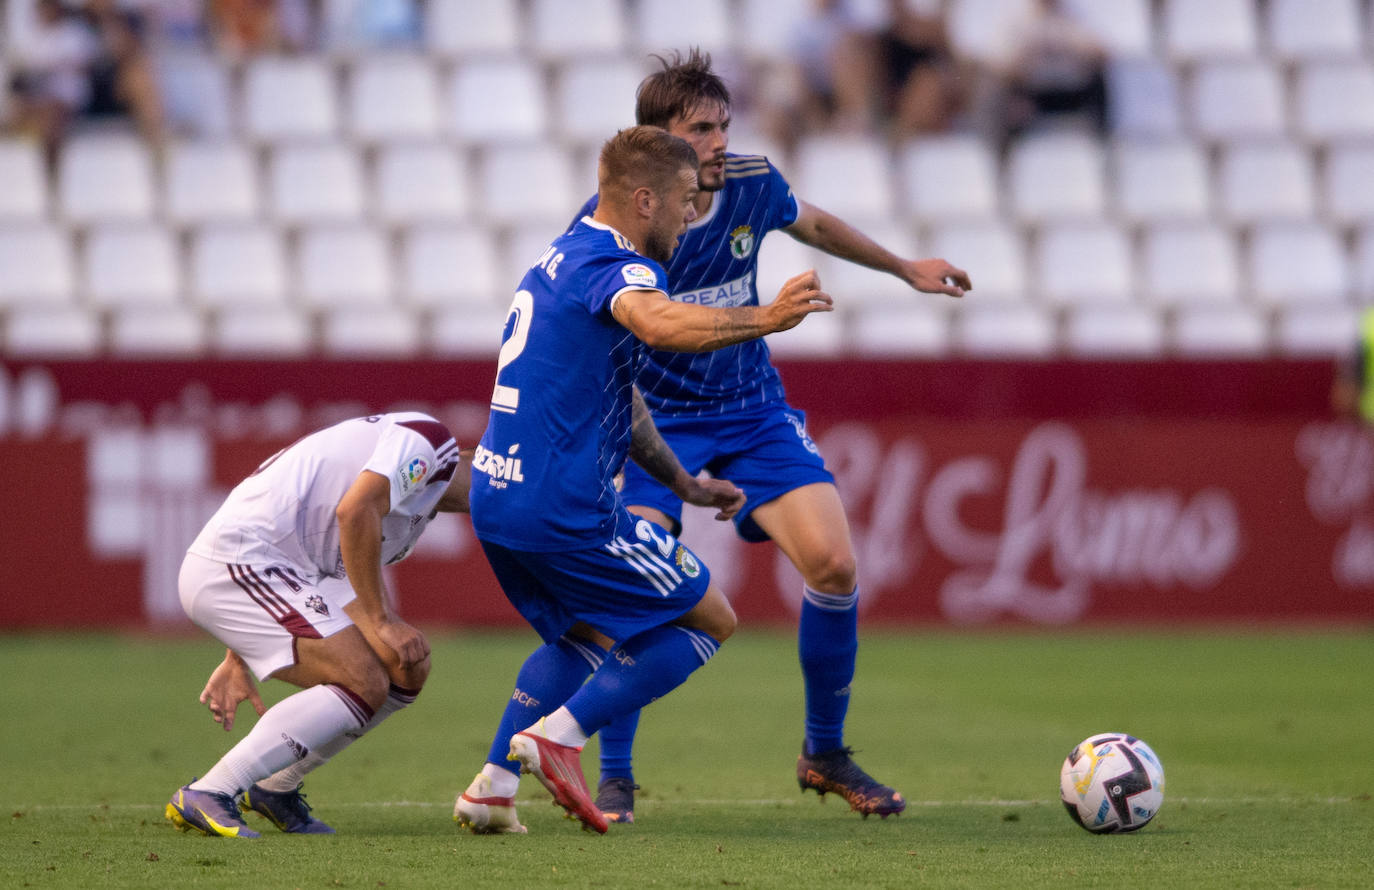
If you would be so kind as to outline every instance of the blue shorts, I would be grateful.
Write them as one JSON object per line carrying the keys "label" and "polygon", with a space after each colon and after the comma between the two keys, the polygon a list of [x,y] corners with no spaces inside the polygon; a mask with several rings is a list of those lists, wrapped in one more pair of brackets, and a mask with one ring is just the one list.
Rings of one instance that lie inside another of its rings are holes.
{"label": "blue shorts", "polygon": [[709,569],[687,548],[653,523],[636,518],[632,526],[637,530],[633,541],[623,536],[603,546],[571,551],[539,552],[516,550],[486,541],[481,542],[488,561],[508,599],[546,642],[553,642],[579,622],[584,622],[619,643],[651,628],[670,623],[693,608],[703,597],[710,583]]}
{"label": "blue shorts", "polygon": [[[688,472],[694,475],[704,469],[713,476],[731,481],[748,495],[744,509],[734,517],[737,533],[746,540],[756,542],[769,540],[767,534],[751,519],[752,510],[792,490],[818,482],[835,482],[818,450],[805,429],[805,413],[781,404],[752,411],[705,417],[654,417],[658,430]],[[626,463],[621,499],[626,505],[652,507],[671,518],[674,534],[681,532],[682,501],[633,462]]]}

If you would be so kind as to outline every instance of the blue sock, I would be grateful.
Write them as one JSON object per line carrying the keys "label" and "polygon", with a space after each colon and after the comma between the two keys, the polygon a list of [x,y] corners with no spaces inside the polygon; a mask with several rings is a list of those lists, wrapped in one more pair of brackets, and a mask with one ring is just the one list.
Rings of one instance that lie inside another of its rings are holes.
{"label": "blue sock", "polygon": [[633,782],[632,759],[632,750],[641,711],[636,710],[628,714],[615,719],[600,730],[600,778],[603,780],[609,777],[623,778]]}
{"label": "blue sock", "polygon": [[524,662],[517,677],[515,690],[505,709],[487,758],[488,762],[518,774],[521,766],[518,762],[506,760],[513,735],[553,712],[580,688],[587,677],[604,659],[606,652],[601,647],[581,639],[565,636],[551,644],[546,644],[535,650]]}
{"label": "blue sock", "polygon": [[676,688],[717,651],[719,643],[707,633],[673,625],[663,625],[643,632],[623,643],[612,658],[606,660],[587,683],[564,703],[585,733],[592,735],[614,720],[639,709]]}
{"label": "blue sock", "polygon": [[805,747],[808,755],[843,747],[844,724],[850,698],[850,684],[854,676],[857,651],[857,588],[848,595],[822,594],[805,586],[800,618],[798,646],[806,694]]}

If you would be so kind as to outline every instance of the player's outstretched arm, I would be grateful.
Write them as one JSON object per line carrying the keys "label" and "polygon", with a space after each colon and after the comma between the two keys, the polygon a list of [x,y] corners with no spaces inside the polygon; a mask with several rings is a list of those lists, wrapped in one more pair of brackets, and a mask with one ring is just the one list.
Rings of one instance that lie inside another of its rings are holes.
{"label": "player's outstretched arm", "polygon": [[232,650],[226,650],[225,658],[211,674],[199,698],[200,702],[207,706],[214,720],[221,725],[226,732],[232,729],[238,705],[245,700],[250,702],[260,717],[266,710],[250,671],[240,657]]}
{"label": "player's outstretched arm", "polygon": [[685,502],[699,506],[714,507],[718,509],[715,519],[724,521],[732,518],[745,504],[745,494],[729,481],[710,478],[700,479],[689,475],[658,431],[638,389],[633,392],[633,411],[630,456],[633,460]]}
{"label": "player's outstretched arm", "polygon": [[961,297],[972,287],[968,273],[941,259],[909,260],[896,255],[838,217],[799,200],[799,214],[797,220],[784,231],[802,242],[839,258],[894,275],[918,291]]}
{"label": "player's outstretched arm", "polygon": [[819,279],[813,269],[793,277],[785,284],[774,301],[768,305],[718,308],[671,301],[661,291],[641,290],[623,292],[615,301],[612,310],[616,320],[652,348],[678,352],[706,352],[792,328],[813,312],[833,311],[832,298],[821,289]]}

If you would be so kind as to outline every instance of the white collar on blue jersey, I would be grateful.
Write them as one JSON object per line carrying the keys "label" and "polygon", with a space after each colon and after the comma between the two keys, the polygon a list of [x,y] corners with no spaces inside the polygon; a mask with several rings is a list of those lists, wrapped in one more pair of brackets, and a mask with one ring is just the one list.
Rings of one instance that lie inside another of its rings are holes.
{"label": "white collar on blue jersey", "polygon": [[580,220],[594,228],[611,232],[630,246],[630,251],[638,252],[631,241],[615,228],[596,220],[590,215],[584,215]]}

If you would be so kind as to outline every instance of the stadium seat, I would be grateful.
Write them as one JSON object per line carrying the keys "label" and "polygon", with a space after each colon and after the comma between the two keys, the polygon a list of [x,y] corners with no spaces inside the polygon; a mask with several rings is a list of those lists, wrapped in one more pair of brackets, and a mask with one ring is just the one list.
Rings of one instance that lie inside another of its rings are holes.
{"label": "stadium seat", "polygon": [[1034,249],[1034,264],[1036,271],[1036,292],[1049,304],[1099,303],[1119,303],[1131,301],[1133,291],[1133,273],[1129,240],[1119,228],[1108,222],[1077,222],[1047,226],[1042,230]]}
{"label": "stadium seat", "polygon": [[418,306],[473,305],[490,307],[498,304],[498,293],[508,300],[515,287],[515,280],[498,282],[496,249],[487,227],[472,225],[426,225],[414,227],[405,234],[401,247],[401,291],[407,303]]}
{"label": "stadium seat", "polygon": [[233,90],[229,65],[204,52],[160,51],[153,54],[153,68],[166,121],[169,131],[192,138],[225,139],[235,134]]}
{"label": "stadium seat", "polygon": [[1198,357],[1262,356],[1270,347],[1269,325],[1263,310],[1248,304],[1238,303],[1225,306],[1179,306],[1176,311],[1170,344],[1180,354]]}
{"label": "stadium seat", "polygon": [[1328,150],[1323,168],[1322,183],[1323,207],[1327,216],[1335,222],[1350,225],[1374,221],[1374,145],[1363,141],[1334,145]]}
{"label": "stadium seat", "polygon": [[542,77],[536,65],[532,62],[513,57],[463,62],[454,70],[449,81],[448,106],[448,124],[453,137],[466,142],[504,142],[537,140],[544,136],[548,104]]}
{"label": "stadium seat", "polygon": [[559,226],[568,222],[594,186],[578,188],[574,180],[571,161],[566,152],[555,144],[544,144],[491,148],[485,151],[478,166],[478,188],[481,210],[486,218],[494,223],[508,225],[520,222],[544,221]]}
{"label": "stadium seat", "polygon": [[[787,280],[810,269],[823,270],[825,254],[782,233],[773,233],[763,239],[762,243],[755,248],[758,254],[758,268],[756,286],[761,304],[771,303]],[[821,282],[822,288],[826,288],[826,280],[822,277]]]}
{"label": "stadium seat", "polygon": [[[901,306],[926,300],[947,300],[942,296],[926,296],[915,291],[905,282],[895,276],[825,254],[820,254],[815,258],[822,288],[836,299],[836,311],[845,312],[867,305]],[[862,230],[871,239],[901,257],[912,258],[923,256],[913,232],[906,226],[895,222],[866,224]],[[769,245],[775,240],[791,239],[784,233],[772,233],[764,240]]]}
{"label": "stadium seat", "polygon": [[495,361],[501,345],[508,311],[507,304],[498,307],[478,308],[468,306],[447,308],[436,311],[426,329],[428,350],[437,357],[458,358]]}
{"label": "stadium seat", "polygon": [[374,205],[378,216],[382,221],[393,224],[461,219],[470,212],[472,201],[464,154],[451,145],[438,143],[384,145],[377,153],[374,173],[375,195]]}
{"label": "stadium seat", "polygon": [[355,137],[367,142],[430,138],[438,135],[441,129],[440,100],[437,77],[426,58],[415,54],[364,54],[355,64],[348,79],[347,98],[349,129]]}
{"label": "stadium seat", "polygon": [[1174,60],[1186,62],[1221,56],[1237,57],[1254,55],[1258,47],[1258,25],[1254,0],[1164,0],[1161,12],[1161,28],[1164,52]]}
{"label": "stadium seat", "polygon": [[60,154],[57,169],[57,193],[60,213],[68,221],[80,225],[106,220],[144,219],[152,215],[155,208],[152,161],[145,144],[132,137],[103,134],[74,138],[68,141]]}
{"label": "stadium seat", "polygon": [[1305,149],[1290,143],[1281,142],[1230,146],[1222,153],[1218,170],[1218,188],[1221,211],[1226,218],[1236,223],[1249,224],[1268,219],[1305,219],[1312,216],[1315,204],[1315,190],[1311,160]]}
{"label": "stadium seat", "polygon": [[970,273],[974,289],[969,301],[979,303],[1026,300],[1029,290],[1026,254],[1022,239],[1015,229],[1005,223],[989,222],[980,224],[959,224],[939,227],[933,230],[928,249],[931,256],[942,258]]}
{"label": "stadium seat", "polygon": [[804,139],[796,150],[790,180],[796,194],[803,200],[846,219],[865,221],[887,218],[894,212],[894,194],[889,153],[877,137],[856,136],[816,136]]}
{"label": "stadium seat", "polygon": [[1068,0],[1063,4],[1074,17],[1095,34],[1114,58],[1143,58],[1151,55],[1153,48],[1153,37],[1150,0]]}
{"label": "stadium seat", "polygon": [[1065,345],[1071,354],[1096,357],[1156,357],[1165,350],[1165,329],[1159,313],[1149,307],[1138,305],[1105,306],[1101,305],[1081,305],[1070,308],[1065,325]]}
{"label": "stadium seat", "polygon": [[243,89],[245,135],[252,139],[271,142],[295,139],[322,139],[332,137],[337,133],[339,124],[338,97],[333,73],[327,62],[318,57],[305,55],[289,57],[262,57],[246,62]]}
{"label": "stadium seat", "polygon": [[1117,210],[1130,223],[1146,223],[1165,220],[1194,219],[1206,217],[1210,210],[1210,180],[1207,161],[1202,147],[1190,140],[1132,140],[1117,142],[1113,150]]}
{"label": "stadium seat", "polygon": [[1051,314],[1042,307],[1028,303],[986,306],[971,302],[960,307],[954,316],[953,341],[959,351],[971,356],[990,358],[1035,358],[1048,357],[1056,351],[1058,340],[1055,322]]}
{"label": "stadium seat", "polygon": [[293,225],[324,221],[346,221],[360,218],[366,204],[360,160],[352,147],[343,142],[314,144],[284,144],[271,151],[268,164],[268,202],[271,216],[281,222]]}
{"label": "stadium seat", "polygon": [[1229,231],[1215,223],[1199,221],[1180,223],[1163,223],[1148,228],[1144,233],[1141,253],[1142,295],[1146,300],[1163,305],[1235,302],[1239,297],[1239,265],[1235,243]]}
{"label": "stadium seat", "polygon": [[411,313],[388,308],[348,306],[327,311],[323,314],[321,330],[321,345],[326,356],[337,358],[357,358],[413,356],[421,344],[419,326],[416,319]]}
{"label": "stadium seat", "polygon": [[1209,140],[1224,141],[1283,136],[1286,125],[1282,76],[1275,66],[1261,60],[1233,60],[1201,63],[1194,72],[1188,93],[1193,132]]}
{"label": "stadium seat", "polygon": [[737,29],[733,27],[733,15],[726,0],[702,0],[689,4],[676,0],[639,0],[635,20],[635,45],[657,51],[668,48],[705,47],[718,56],[728,53],[733,47]]}
{"label": "stadium seat", "polygon": [[1109,59],[1106,75],[1109,101],[1108,111],[1112,132],[1121,138],[1149,137],[1164,138],[1176,136],[1183,131],[1183,117],[1178,74],[1172,66],[1155,58]]}
{"label": "stadium seat", "polygon": [[529,36],[531,48],[543,58],[558,60],[614,55],[620,53],[625,43],[626,33],[624,4],[619,0],[583,0],[577,3],[569,3],[565,0],[532,0],[529,12]]}
{"label": "stadium seat", "polygon": [[1014,50],[1015,29],[1019,21],[1028,16],[1033,6],[1033,0],[950,0],[945,6],[946,27],[949,39],[956,56],[984,64],[997,65],[1005,64],[1006,60]]}
{"label": "stadium seat", "polygon": [[739,28],[747,37],[738,48],[744,55],[767,64],[790,61],[795,52],[794,38],[800,25],[806,21],[815,5],[814,0],[742,0],[738,14]]}
{"label": "stadium seat", "polygon": [[311,307],[384,306],[392,301],[393,279],[389,248],[381,233],[364,225],[341,225],[307,229],[300,234],[296,254],[296,280],[300,295],[306,305]]}
{"label": "stadium seat", "polygon": [[4,328],[4,352],[8,357],[59,358],[87,358],[100,354],[102,347],[102,333],[100,321],[94,313],[81,306],[18,307],[7,312]]}
{"label": "stadium seat", "polygon": [[72,249],[67,234],[56,226],[46,223],[0,223],[0,307],[28,304],[55,306],[72,302],[74,298],[74,265]]}
{"label": "stadium seat", "polygon": [[1353,280],[1354,296],[1359,304],[1374,304],[1374,226],[1365,226],[1356,235],[1353,266]]}
{"label": "stadium seat", "polygon": [[110,351],[114,356],[127,357],[187,358],[199,356],[204,353],[207,343],[205,321],[198,312],[184,306],[157,307],[137,306],[125,306],[112,311],[109,323],[108,342]]}
{"label": "stadium seat", "polygon": [[1015,144],[1010,151],[1007,166],[1007,187],[1016,216],[1023,221],[1037,223],[1056,220],[1097,218],[1104,212],[1104,165],[1102,147],[1091,138],[1075,135],[1059,134],[1030,137]]}
{"label": "stadium seat", "polygon": [[1367,62],[1319,62],[1304,63],[1298,68],[1295,91],[1296,128],[1299,134],[1315,142],[1324,142],[1336,139],[1374,137],[1374,66]]}
{"label": "stadium seat", "polygon": [[1359,325],[1359,311],[1350,305],[1304,306],[1288,306],[1279,312],[1274,330],[1274,345],[1281,354],[1296,356],[1322,356],[1331,357],[1347,354],[1358,341]]}
{"label": "stadium seat", "polygon": [[634,95],[645,74],[643,66],[632,60],[615,58],[604,60],[569,60],[558,73],[554,94],[554,130],[565,139],[595,145],[598,150],[603,142],[620,129],[634,124]]}
{"label": "stadium seat", "polygon": [[233,358],[302,357],[314,350],[314,337],[309,320],[296,309],[284,306],[253,306],[227,305],[219,311],[210,329],[209,346],[214,353]]}
{"label": "stadium seat", "polygon": [[503,53],[515,51],[520,45],[522,31],[519,0],[483,0],[477,3],[470,0],[430,0],[425,5],[424,33],[427,49],[442,58],[460,58],[483,53]]}
{"label": "stadium seat", "polygon": [[1304,304],[1345,301],[1351,285],[1347,257],[1341,239],[1325,225],[1311,221],[1264,223],[1256,227],[1251,237],[1247,254],[1250,293],[1262,303],[1285,304]]}
{"label": "stadium seat", "polygon": [[1270,48],[1283,60],[1295,60],[1311,58],[1355,57],[1360,53],[1362,29],[1360,23],[1359,0],[1270,0],[1267,5],[1266,34]]}
{"label": "stadium seat", "polygon": [[788,330],[767,335],[765,339],[771,353],[775,358],[804,360],[811,359],[834,359],[844,354],[848,348],[846,325],[847,316],[837,312],[811,314],[795,327]]}
{"label": "stadium seat", "polygon": [[151,304],[163,307],[173,307],[180,298],[181,284],[178,249],[169,232],[158,224],[109,224],[92,229],[87,236],[83,249],[85,290],[94,305],[113,306]]}
{"label": "stadium seat", "polygon": [[191,294],[196,301],[209,306],[272,306],[286,303],[288,289],[284,240],[275,229],[266,224],[249,224],[206,225],[194,233],[189,244],[188,273]]}
{"label": "stadium seat", "polygon": [[198,142],[175,143],[167,154],[164,170],[166,215],[171,222],[181,225],[197,225],[212,221],[245,220],[256,217],[260,211],[260,189],[257,163],[251,151],[244,145],[234,142]]}
{"label": "stadium seat", "polygon": [[934,222],[967,219],[984,219],[993,217],[998,209],[997,163],[987,142],[972,136],[942,136],[912,140],[899,150],[897,160],[903,209],[920,220]]}
{"label": "stadium seat", "polygon": [[0,190],[0,222],[27,220],[38,221],[49,212],[49,193],[43,161],[37,144],[31,141],[12,139],[0,139],[0,183],[5,184]]}
{"label": "stadium seat", "polygon": [[850,312],[850,348],[854,353],[868,358],[883,359],[939,357],[947,353],[950,347],[950,311],[941,305],[925,302],[945,299],[938,297],[917,297],[908,305],[861,306],[856,312]]}

